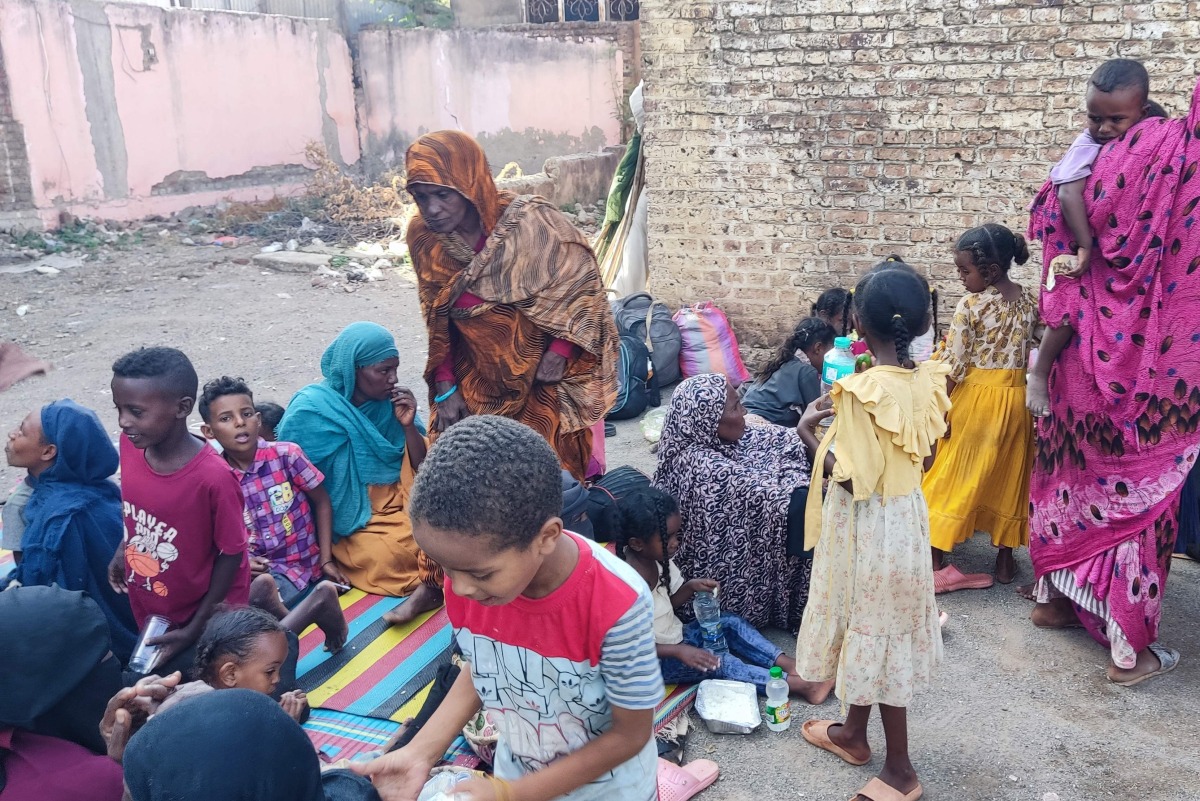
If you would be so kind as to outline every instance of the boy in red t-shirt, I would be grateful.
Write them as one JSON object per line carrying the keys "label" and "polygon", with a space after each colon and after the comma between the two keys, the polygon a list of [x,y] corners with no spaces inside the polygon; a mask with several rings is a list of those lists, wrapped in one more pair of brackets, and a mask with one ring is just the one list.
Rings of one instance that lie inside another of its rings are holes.
{"label": "boy in red t-shirt", "polygon": [[191,668],[195,644],[219,603],[247,604],[249,588],[248,535],[244,520],[244,501],[240,486],[221,457],[188,430],[187,420],[198,392],[198,377],[187,356],[174,348],[154,347],[131,352],[114,362],[111,388],[120,428],[121,483],[125,537],[109,568],[109,580],[116,591],[128,594],[138,628],[143,628],[148,617],[158,614],[170,621],[170,631],[150,642],[162,648],[153,671],[163,675]]}

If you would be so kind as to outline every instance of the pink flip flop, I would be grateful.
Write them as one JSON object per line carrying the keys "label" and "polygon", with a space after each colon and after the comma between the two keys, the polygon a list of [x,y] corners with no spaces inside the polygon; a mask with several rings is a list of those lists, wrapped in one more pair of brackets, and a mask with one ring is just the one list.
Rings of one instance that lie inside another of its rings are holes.
{"label": "pink flip flop", "polygon": [[658,795],[659,801],[685,801],[691,798],[715,782],[719,774],[719,768],[714,761],[702,759],[694,760],[681,767],[659,757],[657,771]]}
{"label": "pink flip flop", "polygon": [[967,589],[986,589],[992,587],[995,579],[989,574],[964,574],[953,565],[949,565],[933,572],[935,593],[939,594]]}

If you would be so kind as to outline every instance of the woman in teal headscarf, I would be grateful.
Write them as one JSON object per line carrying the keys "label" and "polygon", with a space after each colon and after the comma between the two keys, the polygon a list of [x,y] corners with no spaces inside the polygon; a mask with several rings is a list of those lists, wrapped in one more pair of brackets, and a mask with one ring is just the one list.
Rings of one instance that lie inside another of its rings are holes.
{"label": "woman in teal headscarf", "polygon": [[359,321],[346,327],[326,350],[321,359],[323,382],[306,386],[294,396],[278,428],[279,439],[297,443],[325,477],[333,508],[333,560],[352,585],[368,593],[393,596],[409,596],[409,600],[388,616],[389,622],[402,623],[441,604],[441,572],[420,550],[413,537],[407,507],[412,481],[425,456],[427,447],[413,392],[397,385],[398,351],[393,336],[380,325]]}

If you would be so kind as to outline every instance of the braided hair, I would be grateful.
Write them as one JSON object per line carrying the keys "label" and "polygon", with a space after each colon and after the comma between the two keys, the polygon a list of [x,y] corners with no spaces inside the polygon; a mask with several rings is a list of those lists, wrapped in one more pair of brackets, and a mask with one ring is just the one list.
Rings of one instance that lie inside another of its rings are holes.
{"label": "braided hair", "polygon": [[939,315],[939,295],[936,287],[930,287],[927,280],[913,267],[903,260],[901,256],[893,254],[872,267],[869,273],[881,272],[887,270],[901,270],[910,272],[922,280],[928,288],[932,313],[932,323],[935,339],[940,328]]}
{"label": "braided hair", "polygon": [[816,344],[827,344],[832,346],[835,335],[833,327],[820,318],[815,316],[801,320],[795,327],[790,335],[779,347],[770,360],[755,376],[757,381],[765,382],[794,357],[796,350],[806,350]]}
{"label": "braided hair", "polygon": [[663,557],[660,563],[662,584],[670,589],[669,559],[667,554],[669,537],[668,520],[679,511],[677,502],[671,495],[655,487],[647,487],[632,492],[617,501],[618,521],[614,541],[617,554],[624,560],[630,541],[636,539],[645,542],[657,534],[661,538]]}
{"label": "braided hair", "polygon": [[265,612],[256,608],[250,607],[220,613],[211,618],[197,643],[194,666],[194,676],[199,680],[211,683],[216,680],[215,672],[219,667],[221,656],[232,656],[240,662],[249,658],[252,654],[260,637],[267,634],[286,631],[279,621]]}
{"label": "braided hair", "polygon": [[1024,264],[1030,257],[1028,246],[1024,237],[997,223],[989,223],[970,229],[960,236],[955,245],[955,251],[964,251],[970,254],[973,265],[977,268],[982,268],[988,265],[997,265],[1002,275],[1008,273],[1013,263]]}
{"label": "braided hair", "polygon": [[929,323],[929,288],[927,282],[913,270],[909,269],[887,269],[869,272],[855,288],[855,311],[858,322],[871,335],[880,339],[891,338],[895,346],[898,364],[910,369],[914,367],[910,352],[911,339],[925,332]]}

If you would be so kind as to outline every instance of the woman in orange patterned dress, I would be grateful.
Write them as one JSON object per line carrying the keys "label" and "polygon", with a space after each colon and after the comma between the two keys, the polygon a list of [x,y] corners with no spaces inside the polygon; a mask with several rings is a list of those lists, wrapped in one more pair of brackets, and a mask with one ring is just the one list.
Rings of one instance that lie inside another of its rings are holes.
{"label": "woman in orange patterned dress", "polygon": [[497,190],[482,148],[470,136],[453,130],[424,135],[411,146],[406,157],[408,188],[420,212],[409,224],[407,240],[417,278],[420,303],[430,338],[425,377],[430,390],[433,432],[440,432],[469,414],[493,414],[512,418],[538,431],[555,449],[565,469],[583,481],[592,450],[592,428],[606,413],[616,397],[617,333],[594,256],[585,238],[556,207],[540,197],[515,195]]}

